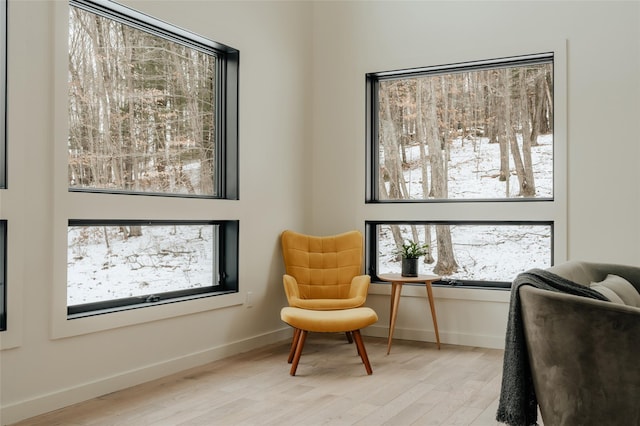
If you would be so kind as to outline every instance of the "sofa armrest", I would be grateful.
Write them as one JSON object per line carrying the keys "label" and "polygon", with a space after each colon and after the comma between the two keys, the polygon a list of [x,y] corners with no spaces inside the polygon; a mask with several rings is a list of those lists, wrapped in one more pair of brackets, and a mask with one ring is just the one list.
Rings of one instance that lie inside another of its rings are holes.
{"label": "sofa armrest", "polygon": [[[636,359],[640,350],[640,309],[608,302],[539,289],[524,284],[519,289],[522,316],[526,345],[538,404],[545,424],[640,424],[640,405],[637,400],[640,390],[640,370]],[[610,268],[608,272],[626,277],[632,277],[625,268]]]}

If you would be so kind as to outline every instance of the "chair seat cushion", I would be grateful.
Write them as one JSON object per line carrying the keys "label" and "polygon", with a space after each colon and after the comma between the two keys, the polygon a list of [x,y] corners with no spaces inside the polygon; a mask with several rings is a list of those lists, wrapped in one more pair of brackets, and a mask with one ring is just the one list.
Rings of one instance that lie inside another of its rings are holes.
{"label": "chair seat cushion", "polygon": [[343,332],[359,330],[375,323],[378,319],[377,314],[370,308],[364,307],[342,310],[310,310],[293,307],[284,307],[281,311],[281,319],[286,323],[295,328],[313,332]]}

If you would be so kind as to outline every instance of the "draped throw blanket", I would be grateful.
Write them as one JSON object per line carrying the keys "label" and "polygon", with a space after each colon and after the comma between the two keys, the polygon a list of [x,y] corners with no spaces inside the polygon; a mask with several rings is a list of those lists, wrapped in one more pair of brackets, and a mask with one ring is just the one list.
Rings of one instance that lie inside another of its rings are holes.
{"label": "draped throw blanket", "polygon": [[521,313],[520,298],[518,290],[521,285],[530,285],[542,289],[603,300],[609,300],[593,289],[569,280],[545,270],[535,268],[520,274],[516,277],[512,284],[504,353],[502,384],[498,409],[496,417],[497,421],[513,426],[528,426],[537,424],[537,401],[534,389],[532,376],[529,365]]}

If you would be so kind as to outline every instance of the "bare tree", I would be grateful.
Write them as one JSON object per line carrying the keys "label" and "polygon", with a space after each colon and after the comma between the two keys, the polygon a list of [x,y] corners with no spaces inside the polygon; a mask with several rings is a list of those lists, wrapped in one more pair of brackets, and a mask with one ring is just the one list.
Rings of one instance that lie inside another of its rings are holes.
{"label": "bare tree", "polygon": [[[447,183],[445,172],[445,160],[439,136],[439,128],[437,122],[437,115],[435,98],[434,79],[429,79],[428,83],[429,95],[425,98],[426,106],[426,113],[424,117],[427,123],[426,128],[429,129],[427,135],[431,172],[431,190],[435,198],[447,198]],[[433,271],[440,275],[450,275],[457,271],[458,266],[455,260],[452,245],[450,230],[449,226],[445,225],[438,225],[436,228],[436,234],[438,253],[437,261]]]}
{"label": "bare tree", "polygon": [[71,6],[70,11],[69,54],[69,185],[73,187],[155,192],[214,194],[215,160],[215,56]]}
{"label": "bare tree", "polygon": [[131,225],[133,226],[129,226],[128,238],[129,237],[137,237],[142,236],[142,227],[138,225]]}

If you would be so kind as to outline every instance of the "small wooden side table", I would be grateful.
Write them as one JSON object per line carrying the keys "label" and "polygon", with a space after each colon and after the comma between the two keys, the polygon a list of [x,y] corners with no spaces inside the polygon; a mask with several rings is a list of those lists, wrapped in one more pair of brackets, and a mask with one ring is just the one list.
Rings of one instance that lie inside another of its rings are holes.
{"label": "small wooden side table", "polygon": [[390,316],[390,320],[388,340],[387,354],[390,353],[391,346],[398,310],[402,287],[406,283],[424,283],[426,287],[428,302],[429,302],[434,328],[436,338],[437,348],[440,349],[440,342],[432,288],[432,282],[440,279],[441,277],[434,275],[419,275],[416,277],[406,277],[396,273],[394,274],[383,274],[377,275],[380,279],[387,282],[391,282],[392,286],[391,295]]}

